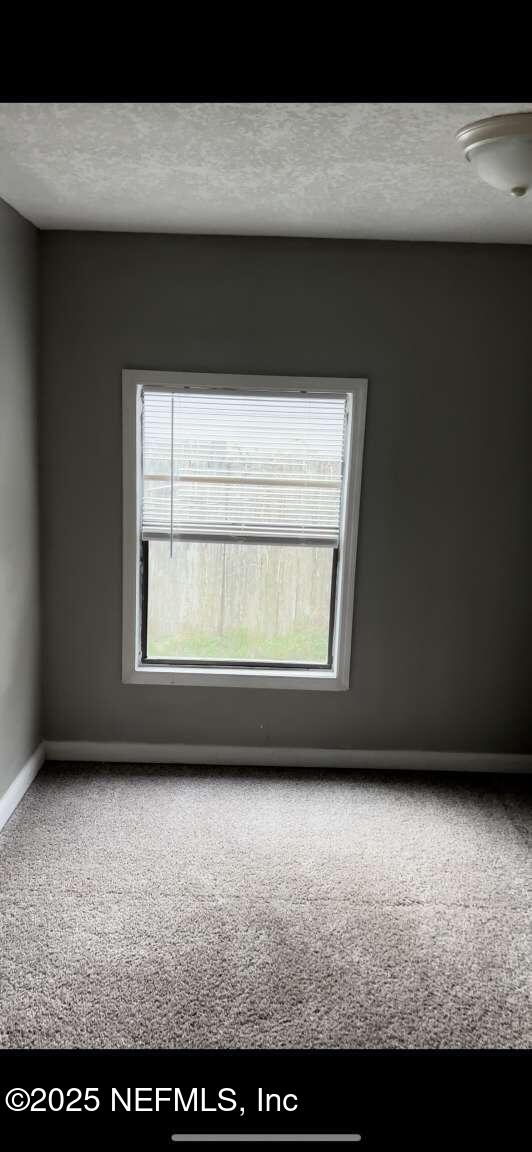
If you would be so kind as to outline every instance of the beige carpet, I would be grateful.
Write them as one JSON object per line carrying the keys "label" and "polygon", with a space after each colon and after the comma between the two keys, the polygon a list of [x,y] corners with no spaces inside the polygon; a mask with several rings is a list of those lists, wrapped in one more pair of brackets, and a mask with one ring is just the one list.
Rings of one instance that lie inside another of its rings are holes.
{"label": "beige carpet", "polygon": [[526,1047],[532,1039],[530,985],[531,779],[416,774],[349,775],[128,766],[46,765],[0,837],[1,996],[0,1039],[1,1047]]}

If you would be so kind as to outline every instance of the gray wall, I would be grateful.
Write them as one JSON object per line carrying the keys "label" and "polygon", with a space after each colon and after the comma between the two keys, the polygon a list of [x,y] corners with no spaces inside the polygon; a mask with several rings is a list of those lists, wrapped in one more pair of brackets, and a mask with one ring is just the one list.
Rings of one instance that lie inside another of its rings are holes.
{"label": "gray wall", "polygon": [[[43,373],[42,450],[45,645],[44,668],[45,733],[48,738],[342,747],[532,751],[530,716],[532,654],[531,583],[532,248],[514,247],[62,233],[42,235]],[[121,368],[146,368],[369,377],[351,689],[346,694],[127,686],[121,684]]]}
{"label": "gray wall", "polygon": [[0,796],[4,793],[20,769],[34,751],[40,739],[39,662],[39,602],[37,452],[36,418],[37,414],[36,366],[37,344],[37,231],[0,200],[0,644]]}

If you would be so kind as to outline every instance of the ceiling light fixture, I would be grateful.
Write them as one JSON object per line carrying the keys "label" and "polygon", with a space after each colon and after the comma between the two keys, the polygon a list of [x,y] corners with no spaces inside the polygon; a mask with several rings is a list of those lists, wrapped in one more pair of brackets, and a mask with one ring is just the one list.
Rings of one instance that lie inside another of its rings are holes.
{"label": "ceiling light fixture", "polygon": [[467,160],[471,163],[479,178],[493,187],[516,197],[523,197],[532,185],[532,111],[499,115],[470,123],[458,131],[456,136],[464,151]]}

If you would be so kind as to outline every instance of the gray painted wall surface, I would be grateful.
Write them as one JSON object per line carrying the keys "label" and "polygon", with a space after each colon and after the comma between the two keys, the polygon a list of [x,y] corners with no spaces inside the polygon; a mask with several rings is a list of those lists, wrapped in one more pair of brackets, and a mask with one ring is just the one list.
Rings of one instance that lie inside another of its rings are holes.
{"label": "gray painted wall surface", "polygon": [[37,231],[0,200],[0,641],[0,796],[4,793],[20,769],[34,751],[40,740],[38,513],[37,471]]}
{"label": "gray painted wall surface", "polygon": [[[61,233],[42,235],[43,377],[42,423],[44,580],[44,730],[47,738],[370,748],[530,751],[532,660],[531,583],[532,250],[516,247]],[[369,391],[359,539],[356,613],[350,691],[342,694],[126,685],[121,684],[121,371],[122,367],[369,377]]]}

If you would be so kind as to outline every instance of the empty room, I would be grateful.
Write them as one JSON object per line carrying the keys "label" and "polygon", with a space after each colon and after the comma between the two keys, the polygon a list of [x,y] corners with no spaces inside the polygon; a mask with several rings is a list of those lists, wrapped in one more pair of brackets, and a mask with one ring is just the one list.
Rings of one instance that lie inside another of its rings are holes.
{"label": "empty room", "polygon": [[532,451],[532,103],[32,103],[0,103],[0,819],[0,1046],[6,1050],[528,1049],[532,1038],[530,964],[532,701]]}

